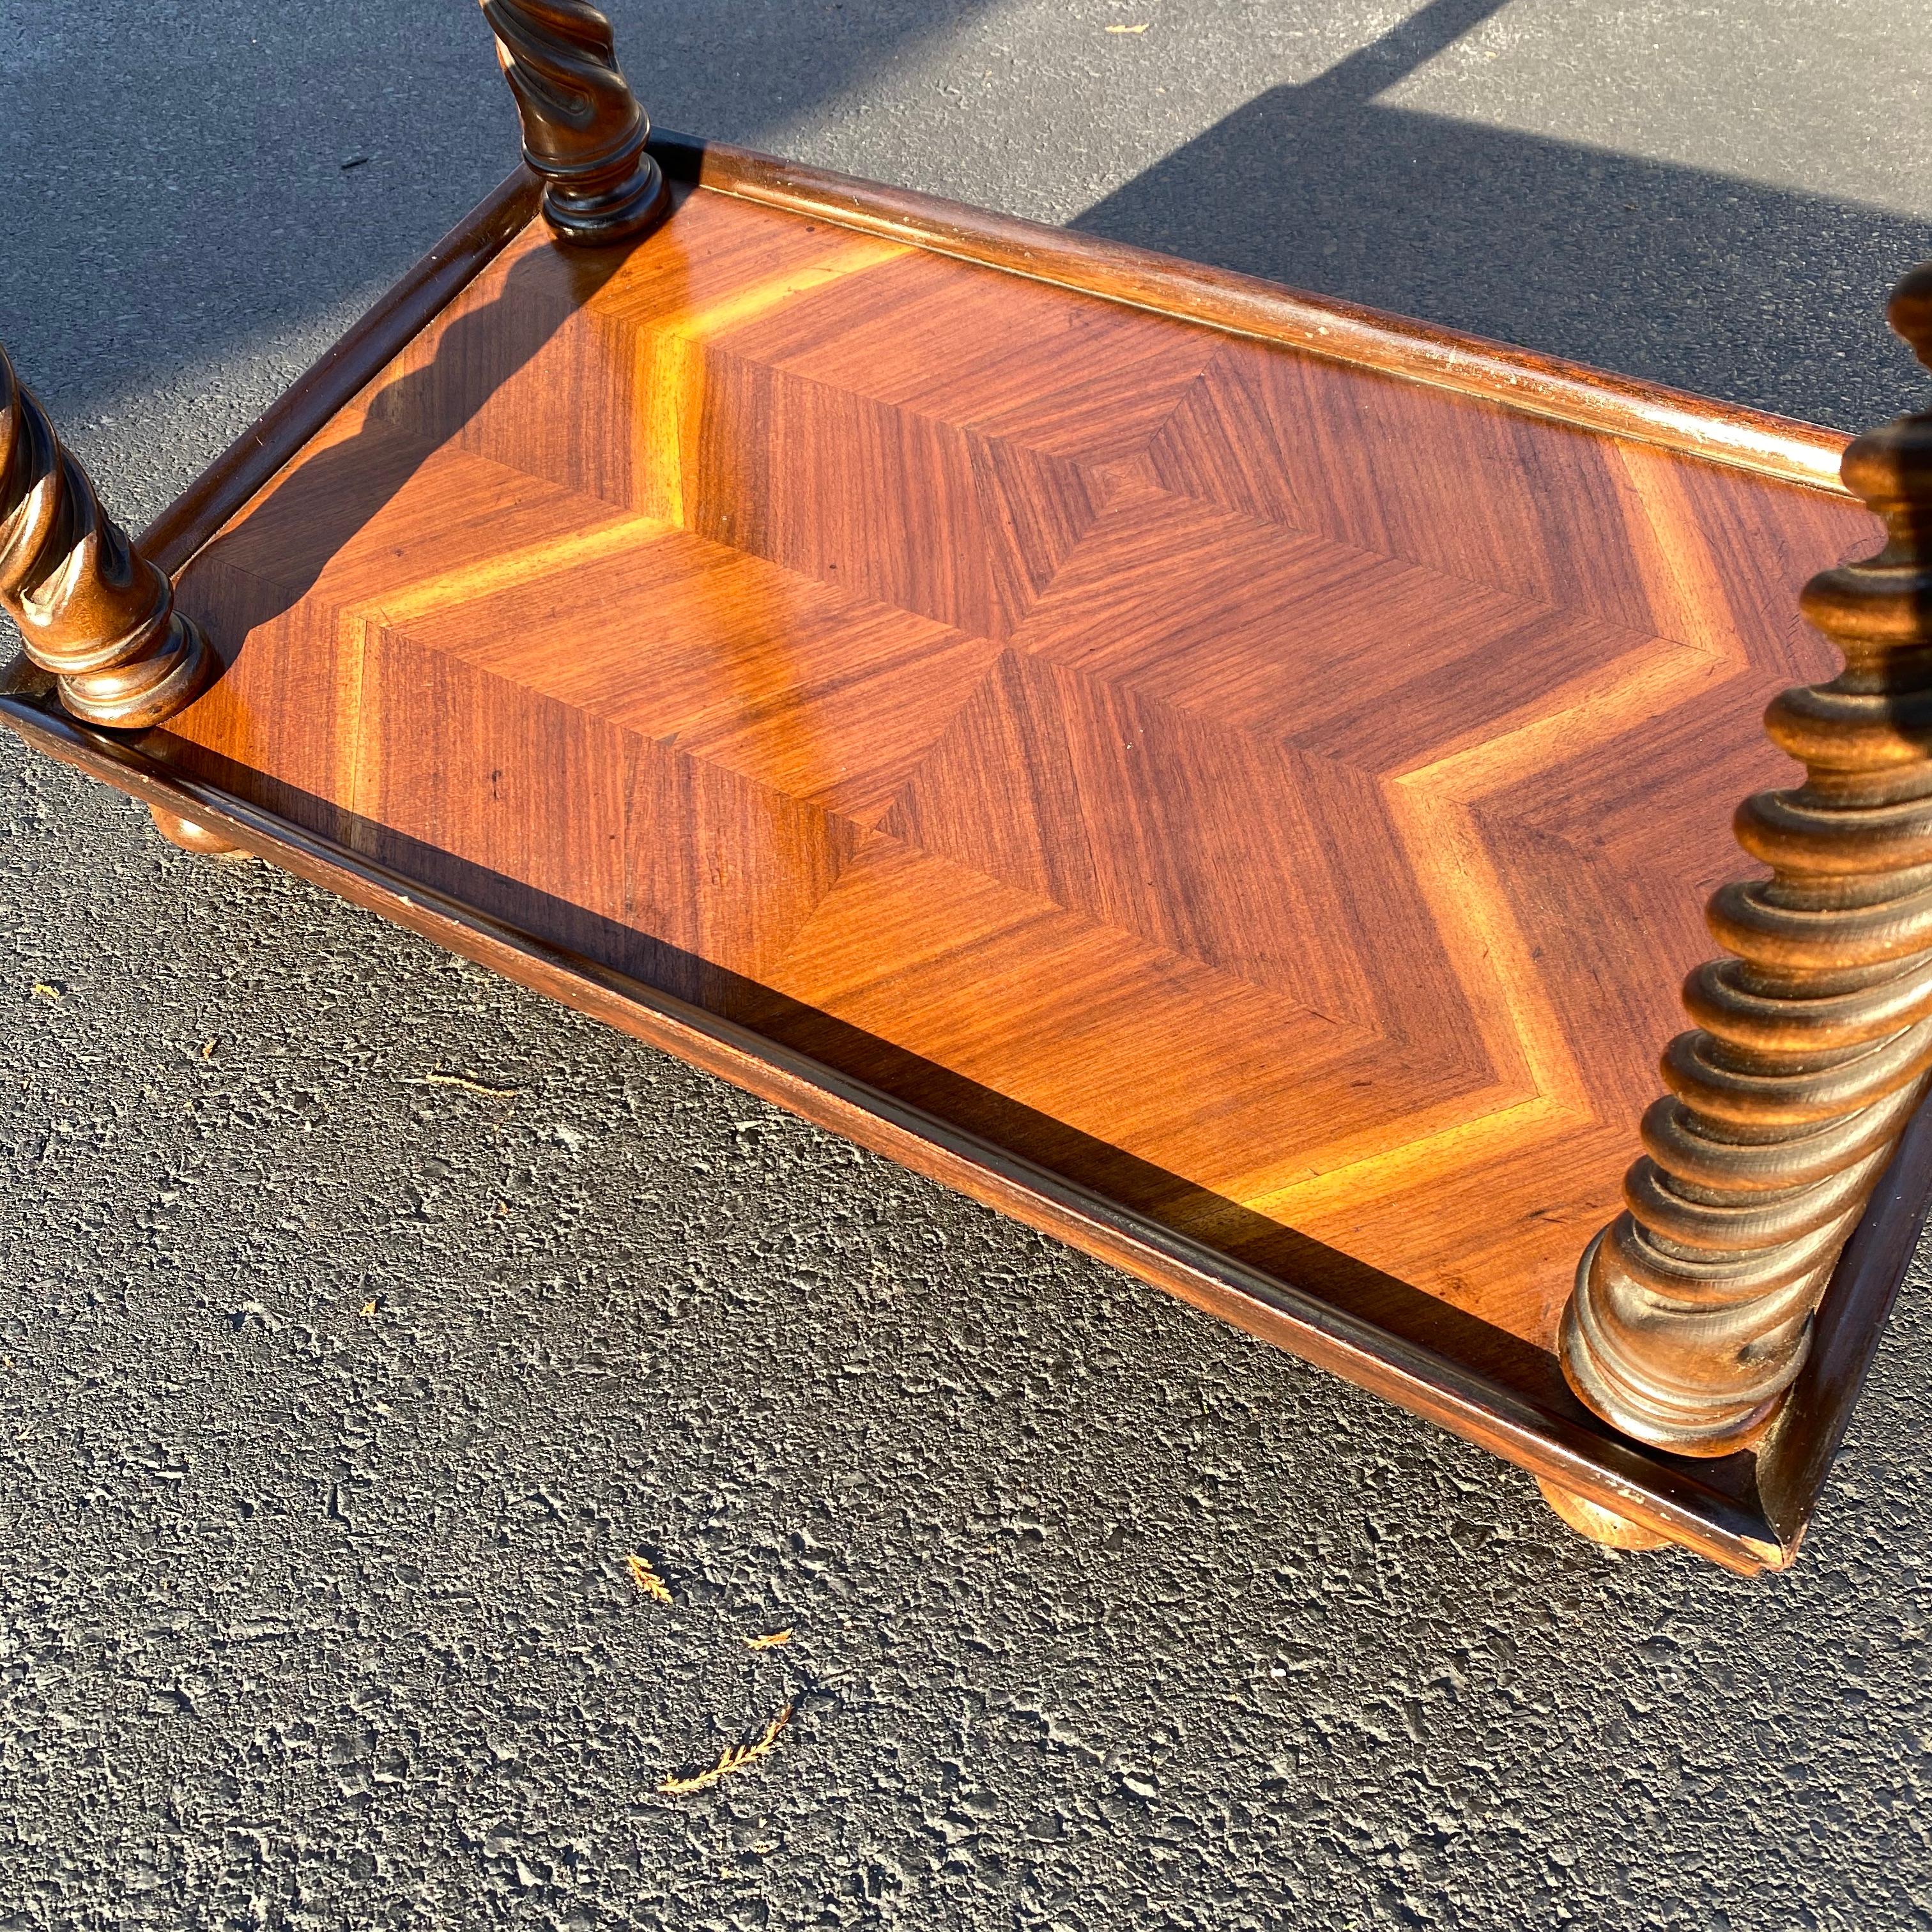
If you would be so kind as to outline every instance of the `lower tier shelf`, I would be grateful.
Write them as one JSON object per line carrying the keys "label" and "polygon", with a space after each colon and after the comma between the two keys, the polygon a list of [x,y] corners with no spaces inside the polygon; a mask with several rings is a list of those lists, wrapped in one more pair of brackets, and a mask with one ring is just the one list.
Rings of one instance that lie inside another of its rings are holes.
{"label": "lower tier shelf", "polygon": [[1815,1348],[1773,1431],[1754,1449],[1712,1462],[1665,1455],[1622,1438],[1574,1401],[1549,1354],[1391,1283],[1358,1299],[1340,1292],[1332,1270],[1268,1268],[1179,1233],[1132,1207],[663,989],[606,967],[159,762],[148,750],[74,724],[43,699],[17,689],[0,698],[0,718],[32,746],[190,826],[356,902],[500,974],[584,1012],[1115,1265],[1489,1450],[1571,1498],[1582,1498],[1743,1574],[1785,1568],[1794,1557],[1913,1251],[1932,1190],[1932,1119],[1922,1114],[1906,1134],[1838,1270],[1819,1317]]}
{"label": "lower tier shelf", "polygon": [[[1831,438],[1466,349],[1255,288],[1189,306],[1142,260],[1115,298],[1067,280],[1048,244],[1009,232],[970,254],[968,216],[906,212],[906,196],[802,190],[775,164],[725,192],[681,176],[672,218],[634,247],[568,250],[536,220],[534,183],[513,178],[356,338],[151,532],[221,667],[205,695],[136,744],[77,727],[20,680],[0,710],[30,742],[148,801],[1134,1272],[1490,1448],[1559,1490],[1743,1570],[1787,1563],[1808,1520],[1932,1189],[1932,1127],[1914,1127],[1840,1263],[1803,1377],[1768,1436],[1721,1460],[1676,1459],[1620,1438],[1568,1394],[1552,1344],[1580,1251],[1614,1213],[1684,971],[1709,950],[1697,908],[1736,865],[1730,802],[1780,776],[1759,718],[1773,692],[1830,672],[1831,650],[1796,615],[1803,578],[1868,542],[1870,516],[1820,477]],[[1381,346],[1322,353],[1330,326]]]}

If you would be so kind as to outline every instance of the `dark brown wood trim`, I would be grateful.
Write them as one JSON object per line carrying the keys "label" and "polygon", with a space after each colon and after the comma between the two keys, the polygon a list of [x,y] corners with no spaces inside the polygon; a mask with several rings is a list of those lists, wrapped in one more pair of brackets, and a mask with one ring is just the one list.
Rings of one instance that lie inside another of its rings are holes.
{"label": "dark brown wood trim", "polygon": [[1842,494],[1837,470],[1849,438],[1840,432],[1682,392],[1239,274],[659,129],[650,144],[669,178],[1002,270],[1502,404],[1516,410]]}
{"label": "dark brown wood trim", "polygon": [[[1849,440],[1840,433],[1687,394],[1223,271],[662,130],[649,144],[669,178],[1043,280],[1502,403],[1516,410],[1844,494],[1836,469]],[[542,182],[520,166],[204,471],[138,538],[143,551],[172,575],[537,214]]]}
{"label": "dark brown wood trim", "polygon": [[1907,1128],[1859,1223],[1843,1252],[1816,1319],[1814,1346],[1757,1458],[1758,1496],[1789,1562],[1794,1558],[1877,1350],[1889,1315],[1916,1252],[1932,1194],[1932,1108],[1921,1106]]}
{"label": "dark brown wood trim", "polygon": [[610,22],[588,0],[482,0],[482,11],[496,38],[500,64],[518,104],[523,130],[524,162],[544,179],[543,215],[560,242],[577,245],[608,246],[632,239],[661,223],[670,211],[670,197],[658,164],[646,151],[650,122],[617,66]]}
{"label": "dark brown wood trim", "polygon": [[452,230],[158,517],[139,538],[142,551],[174,576],[209,539],[524,228],[536,212],[542,184],[527,168],[520,166]]}
{"label": "dark brown wood trim", "polygon": [[[1882,554],[1812,576],[1798,599],[1804,617],[1837,648],[1844,669],[1832,680],[1786,689],[1764,714],[1771,742],[1806,769],[1802,785],[1751,794],[1732,821],[1743,859],[1772,876],[1733,879],[1708,899],[1705,922],[1725,954],[1700,966],[1683,985],[1687,1030],[1664,1049],[1664,1094],[1645,1115],[1641,1152],[1625,1179],[1624,1210],[1591,1242],[1562,1323],[1563,1370],[1577,1396],[1625,1434],[1687,1454],[1720,1456],[1756,1440],[1801,1370],[1811,1340],[1805,1322],[1932,1077],[1932,1049],[1915,1005],[1932,952],[1908,914],[1931,825],[1932,754],[1909,724],[1932,700],[1932,622],[1923,592],[1932,556],[1932,410],[1901,416],[1854,441],[1843,464],[1846,483],[1888,528]],[[1932,368],[1932,264],[1908,273],[1888,307],[1891,325]]]}
{"label": "dark brown wood trim", "polygon": [[18,380],[4,348],[0,348],[0,608],[16,623],[33,664],[58,681],[61,701],[73,715],[101,725],[138,730],[151,728],[184,708],[207,684],[217,662],[200,628],[176,609],[171,578],[140,550],[104,509],[85,470],[61,442],[42,404]]}
{"label": "dark brown wood trim", "polygon": [[[1761,1508],[1720,1493],[1692,1461],[1654,1453],[1616,1436],[1580,1408],[1561,1414],[1280,1280],[1256,1271],[856,1081],[648,986],[525,934],[237,799],[180,776],[134,746],[89,731],[38,704],[26,688],[0,697],[0,718],[37,748],[537,991],[570,1005],[1140,1277],[1458,1434],[1508,1460],[1744,1574],[1789,1562],[1876,1333],[1823,1342],[1813,1381],[1827,1412],[1792,1433],[1782,1522],[1774,1528]],[[1886,1305],[1911,1244],[1932,1167],[1932,1127],[1925,1127],[1900,1154],[1897,1183],[1880,1190],[1872,1229],[1846,1250],[1847,1284],[1828,1306],[1833,1319],[1862,1320]]]}

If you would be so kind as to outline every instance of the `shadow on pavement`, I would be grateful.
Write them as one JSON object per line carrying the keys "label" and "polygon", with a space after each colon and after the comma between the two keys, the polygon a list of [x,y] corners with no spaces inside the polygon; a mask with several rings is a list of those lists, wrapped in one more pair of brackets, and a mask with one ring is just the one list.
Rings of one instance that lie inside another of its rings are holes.
{"label": "shadow on pavement", "polygon": [[1094,206],[1075,227],[1721,398],[1853,429],[1909,406],[1917,395],[1910,357],[1884,334],[1884,295],[1906,268],[1932,252],[1932,224],[1864,206],[1382,104],[1383,94],[1498,9],[1501,0],[1436,0],[1402,26],[1305,85],[1271,88]]}
{"label": "shadow on pavement", "polygon": [[[519,151],[518,118],[474,0],[397,0],[358,10],[350,31],[334,9],[291,10],[266,27],[256,0],[200,0],[179,28],[116,32],[115,16],[130,0],[101,0],[89,9],[42,3],[16,22],[0,11],[0,332],[23,376],[70,431],[104,404],[142,407],[158,386],[184,381],[216,395],[272,376],[278,388],[514,167]],[[658,123],[757,146],[874,70],[982,11],[992,0],[890,0],[814,10],[808,32],[783,32],[782,12],[760,7],[710,8],[698,20],[676,0],[604,0],[626,75]],[[287,348],[295,324],[320,318],[320,338]]]}

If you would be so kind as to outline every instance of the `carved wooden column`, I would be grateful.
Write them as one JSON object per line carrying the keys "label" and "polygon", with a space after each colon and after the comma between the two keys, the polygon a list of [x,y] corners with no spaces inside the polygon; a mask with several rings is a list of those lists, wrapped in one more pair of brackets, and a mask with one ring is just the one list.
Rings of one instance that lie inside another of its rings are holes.
{"label": "carved wooden column", "polygon": [[[1828,683],[1786,691],[1766,713],[1769,736],[1807,768],[1802,785],[1748,800],[1736,819],[1738,842],[1772,876],[1721,888],[1707,910],[1712,933],[1732,956],[1701,966],[1685,983],[1685,1006],[1696,1028],[1672,1041],[1662,1060],[1669,1092],[1642,1122],[1644,1154],[1626,1177],[1626,1210],[1586,1250],[1561,1331],[1563,1368],[1581,1400],[1628,1435],[1683,1454],[1718,1456],[1744,1444],[1772,1412],[1805,1359],[1813,1314],[1840,1252],[1927,1083],[1932,1056],[1932,411],[1901,418],[1853,442],[1841,467],[1845,483],[1886,520],[1889,540],[1876,557],[1815,576],[1802,593],[1804,615],[1844,652],[1845,670]],[[1892,298],[1890,322],[1932,368],[1932,262],[1910,274]]]}
{"label": "carved wooden column", "polygon": [[32,662],[56,678],[61,703],[73,716],[93,724],[134,730],[154,726],[184,707],[206,686],[215,661],[200,631],[176,610],[167,575],[140,554],[124,532],[106,514],[81,466],[61,444],[38,400],[20,384],[4,350],[0,350],[0,604],[20,628]]}
{"label": "carved wooden column", "polygon": [[542,212],[561,240],[592,245],[626,241],[654,226],[669,212],[669,194],[658,165],[645,151],[650,122],[616,66],[611,28],[604,15],[584,0],[481,0],[483,11],[496,38],[500,62],[518,103],[527,164],[544,178]]}

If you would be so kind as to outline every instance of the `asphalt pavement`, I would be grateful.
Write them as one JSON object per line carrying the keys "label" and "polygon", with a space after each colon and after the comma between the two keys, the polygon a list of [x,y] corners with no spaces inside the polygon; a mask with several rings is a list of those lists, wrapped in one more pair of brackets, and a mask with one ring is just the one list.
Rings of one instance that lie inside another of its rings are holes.
{"label": "asphalt pavement", "polygon": [[[1798,1568],[1745,1582],[1678,1552],[1622,1558],[1578,1542],[1490,1458],[1090,1262],[260,866],[196,860],[158,842],[136,807],[19,749],[0,744],[0,1928],[854,1927],[1154,1932],[1154,1928],[1888,1929],[1932,1925],[1932,1587],[1924,1572],[1932,1432],[1924,1258],[1907,1288]],[[1870,0],[616,0],[623,64],[660,123],[1190,254],[1850,428],[1923,394],[1876,319],[1886,285],[1932,245],[1932,16]],[[460,0],[264,7],[227,0],[0,0],[0,335],[128,524],[148,517],[511,164],[516,125],[476,9]],[[710,1784],[721,1752],[770,1748]]]}

